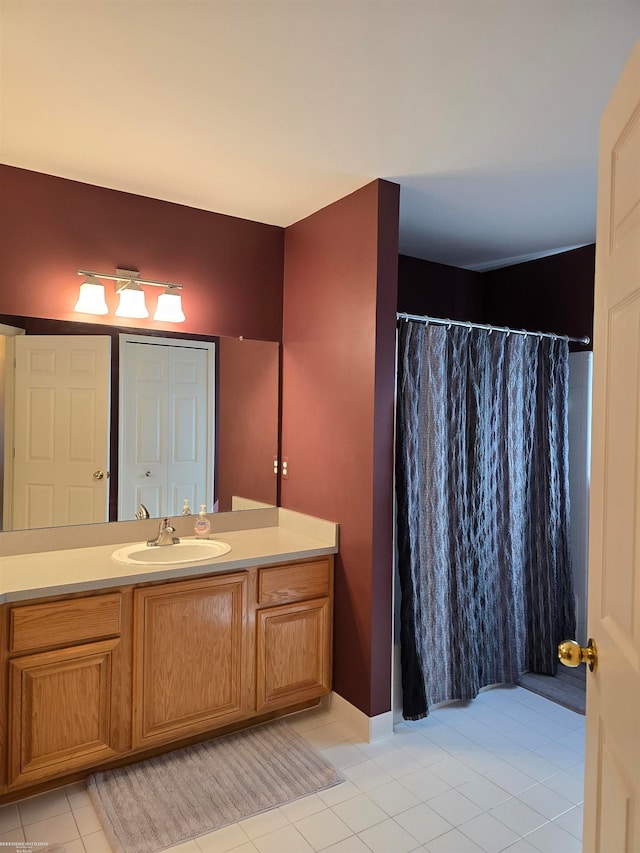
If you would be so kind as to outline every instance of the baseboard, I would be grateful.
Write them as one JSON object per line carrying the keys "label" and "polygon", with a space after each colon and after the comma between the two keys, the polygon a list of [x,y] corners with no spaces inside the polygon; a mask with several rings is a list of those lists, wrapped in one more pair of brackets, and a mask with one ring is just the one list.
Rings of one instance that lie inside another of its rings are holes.
{"label": "baseboard", "polygon": [[371,718],[337,693],[333,692],[324,697],[322,704],[325,709],[329,711],[341,722],[353,731],[360,740],[367,743],[388,737],[393,734],[393,712],[389,711]]}

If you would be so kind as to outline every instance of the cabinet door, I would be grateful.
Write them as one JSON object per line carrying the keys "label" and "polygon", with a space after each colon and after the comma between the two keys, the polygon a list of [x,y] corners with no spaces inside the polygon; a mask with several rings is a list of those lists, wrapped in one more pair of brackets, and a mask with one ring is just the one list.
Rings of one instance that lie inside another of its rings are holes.
{"label": "cabinet door", "polygon": [[313,601],[264,609],[257,612],[257,711],[280,708],[297,702],[321,696],[330,690],[331,656],[331,614],[329,597]]}
{"label": "cabinet door", "polygon": [[135,590],[134,711],[134,747],[140,747],[190,736],[246,716],[249,709],[245,686],[247,607],[247,579],[246,572],[198,581],[179,582]]}
{"label": "cabinet door", "polygon": [[9,730],[9,786],[14,787],[54,777],[107,760],[116,754],[116,735],[112,721],[112,687],[116,669],[119,638],[14,659],[9,662],[10,686]]}

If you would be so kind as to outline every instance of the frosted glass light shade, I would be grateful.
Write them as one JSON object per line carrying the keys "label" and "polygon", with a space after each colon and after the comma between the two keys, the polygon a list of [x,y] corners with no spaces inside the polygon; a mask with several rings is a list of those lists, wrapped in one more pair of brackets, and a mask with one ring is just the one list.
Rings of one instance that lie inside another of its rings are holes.
{"label": "frosted glass light shade", "polygon": [[89,276],[80,287],[79,297],[74,307],[74,311],[80,313],[99,315],[103,315],[108,313],[108,307],[105,300],[105,294],[104,285],[97,280],[94,276]]}
{"label": "frosted glass light shade", "polygon": [[127,285],[120,293],[119,305],[115,312],[116,316],[135,319],[148,317],[149,313],[146,307],[144,292],[141,287],[134,282]]}
{"label": "frosted glass light shade", "polygon": [[158,297],[157,307],[153,317],[154,320],[168,322],[184,322],[186,319],[182,309],[181,298],[180,294],[169,288]]}

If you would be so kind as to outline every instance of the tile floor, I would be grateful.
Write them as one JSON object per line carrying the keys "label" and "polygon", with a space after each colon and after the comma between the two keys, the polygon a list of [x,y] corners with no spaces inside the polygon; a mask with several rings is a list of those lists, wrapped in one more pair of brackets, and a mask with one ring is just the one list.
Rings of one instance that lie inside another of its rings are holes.
{"label": "tile floor", "polygon": [[[325,710],[313,710],[290,717],[291,725],[345,773],[345,783],[171,848],[174,853],[297,853],[407,853],[424,850],[428,853],[498,853],[579,853],[581,849],[583,786],[584,718],[519,687],[504,687],[483,692],[473,703],[438,708],[424,721],[399,724],[391,738],[370,744],[357,742],[352,732]],[[0,842],[34,842],[63,843],[68,853],[111,853],[82,783],[77,784],[0,808]]]}

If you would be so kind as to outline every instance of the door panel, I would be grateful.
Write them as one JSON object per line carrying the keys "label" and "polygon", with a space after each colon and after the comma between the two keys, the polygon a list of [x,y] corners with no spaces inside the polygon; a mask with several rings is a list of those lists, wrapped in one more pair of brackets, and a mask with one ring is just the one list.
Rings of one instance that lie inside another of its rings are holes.
{"label": "door panel", "polygon": [[117,639],[14,659],[10,662],[9,763],[9,787],[54,777],[107,759],[115,755],[112,722],[112,684],[114,669],[114,653],[120,643]]}
{"label": "door panel", "polygon": [[188,736],[245,716],[243,681],[246,663],[245,636],[247,617],[247,576],[243,573],[199,581],[180,582],[135,590],[135,653],[134,746],[143,746]]}
{"label": "door panel", "polygon": [[118,514],[118,520],[134,519],[139,504],[144,504],[153,518],[167,514],[165,463],[167,449],[166,426],[166,397],[165,390],[168,379],[168,351],[162,346],[147,346],[143,344],[120,343],[120,400]]}
{"label": "door panel", "polygon": [[194,513],[203,502],[211,510],[213,490],[213,424],[212,359],[213,345],[187,342],[157,343],[139,342],[123,339],[120,348],[120,448],[118,518],[122,520],[134,518],[139,503],[143,503],[154,517],[175,515],[181,512],[184,499],[188,499]]}
{"label": "door panel", "polygon": [[330,599],[324,598],[299,604],[286,605],[260,610],[257,614],[257,708],[258,712],[321,696],[330,690],[331,623],[330,614]]}
{"label": "door panel", "polygon": [[[19,336],[15,343],[14,459],[12,527],[17,529],[108,521],[108,465],[110,393],[110,338],[95,336]],[[104,472],[102,479],[93,479],[97,470]]]}
{"label": "door panel", "polygon": [[589,586],[589,632],[598,646],[598,667],[587,681],[587,741],[586,748],[584,849],[590,853],[629,853],[640,849],[640,739],[637,732],[640,703],[640,405],[640,42],[636,47],[611,98],[601,121],[595,299]]}
{"label": "door panel", "polygon": [[189,499],[193,512],[197,512],[203,502],[211,511],[212,499],[207,497],[207,432],[209,397],[207,390],[208,355],[206,350],[174,347],[171,351],[170,364],[169,404],[172,412],[171,425],[171,440],[167,474],[168,488],[171,499],[170,514],[180,513],[185,498]]}

